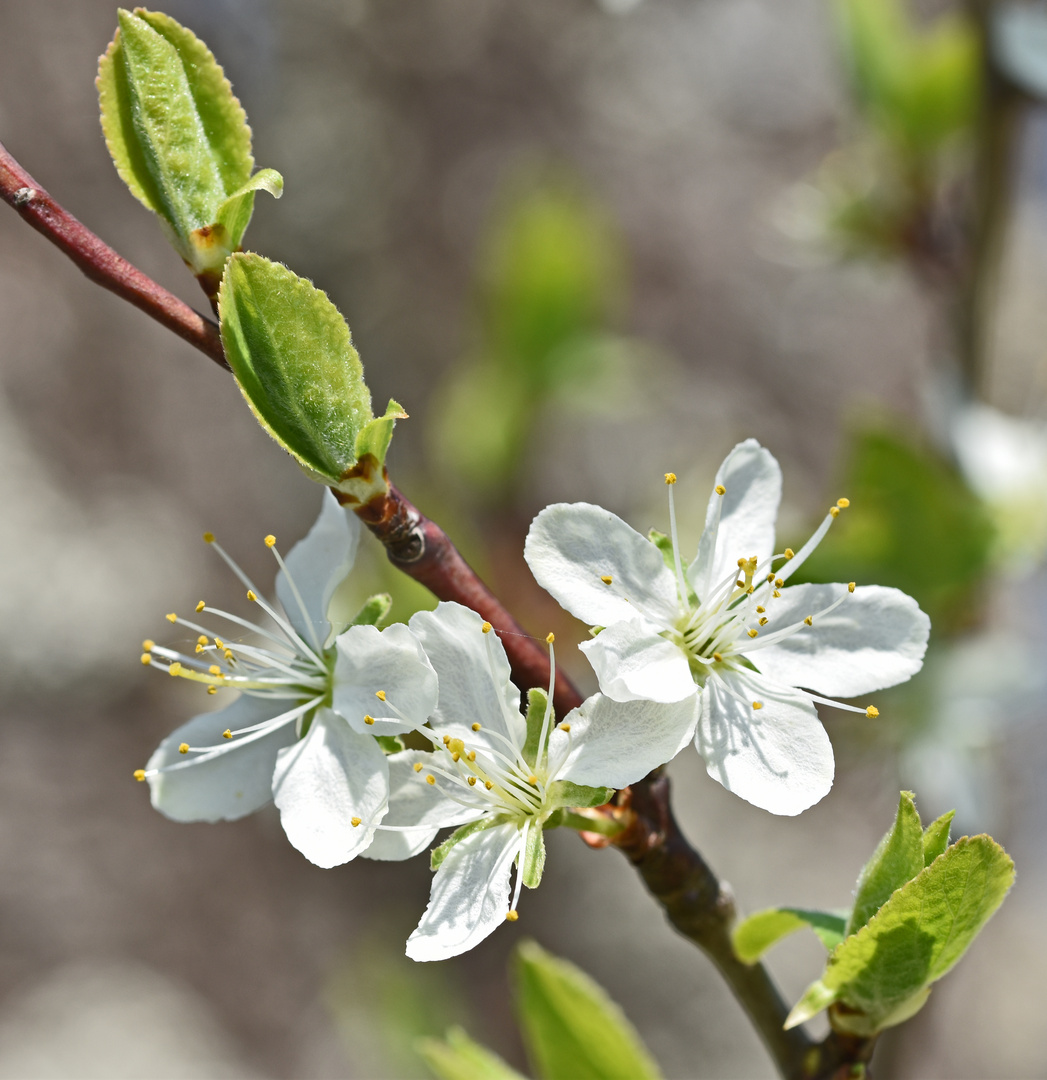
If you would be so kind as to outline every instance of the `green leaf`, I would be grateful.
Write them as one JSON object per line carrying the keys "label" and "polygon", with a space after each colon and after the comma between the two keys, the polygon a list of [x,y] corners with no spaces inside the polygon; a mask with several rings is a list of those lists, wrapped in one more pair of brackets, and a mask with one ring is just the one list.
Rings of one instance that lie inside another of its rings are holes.
{"label": "green leaf", "polygon": [[384,464],[386,453],[391,440],[396,420],[407,418],[407,412],[394,400],[390,399],[385,414],[381,417],[375,418],[364,424],[356,440],[356,452],[358,460],[370,456],[380,465]]}
{"label": "green leaf", "polygon": [[348,326],[332,302],[320,290],[285,267],[253,254],[235,254],[228,260],[219,295],[219,312],[225,354],[246,399],[263,428],[319,481],[337,485],[356,463],[356,440],[362,428],[372,419],[370,396]]}
{"label": "green leaf", "polygon": [[546,859],[546,852],[542,826],[534,822],[528,830],[526,844],[523,854],[523,864],[520,868],[523,884],[529,888],[537,888],[541,881]]}
{"label": "green leaf", "polygon": [[[525,761],[533,768],[538,758],[541,733],[547,712],[553,710],[546,691],[540,688],[530,688],[527,694],[526,723],[526,737],[522,752]],[[555,712],[548,721],[547,733],[551,731],[555,720]]]}
{"label": "green leaf", "polygon": [[560,807],[581,808],[602,806],[615,796],[615,788],[592,787],[561,780],[553,782],[549,787],[545,805],[552,807]]}
{"label": "green leaf", "polygon": [[264,189],[279,197],[283,180],[270,169],[252,180],[251,134],[243,111],[221,69],[204,43],[168,16],[138,8],[133,14],[120,8],[118,32],[100,61],[98,81],[103,133],[118,173],[138,200],[159,216],[176,250],[196,273],[218,272],[229,252],[239,245],[253,206],[253,190]]}
{"label": "green leaf", "polygon": [[431,851],[431,870],[436,871],[442,863],[452,848],[458,843],[473,834],[505,823],[506,817],[499,815],[469,823],[460,827],[449,837]]}
{"label": "green leaf", "polygon": [[517,950],[514,972],[518,1015],[534,1070],[545,1080],[655,1080],[660,1074],[656,1064],[621,1010],[593,980],[574,965],[550,955],[533,942],[522,942]]}
{"label": "green leaf", "polygon": [[384,621],[388,615],[393,603],[391,593],[381,593],[370,596],[352,620],[350,625],[377,625]]}
{"label": "green leaf", "polygon": [[753,964],[764,952],[783,938],[804,927],[810,927],[829,951],[835,948],[845,936],[847,914],[792,908],[772,908],[755,914],[742,921],[732,932],[732,940],[736,954],[744,963]]}
{"label": "green leaf", "polygon": [[1014,862],[988,835],[960,839],[910,881],[897,890],[870,921],[835,950],[821,979],[810,987],[789,1018],[789,1025],[800,1022],[830,1002],[827,998],[848,1007],[833,1018],[855,1034],[869,1035],[909,1017],[923,1004],[929,985],[947,973],[959,960],[1003,900],[1014,881]]}
{"label": "green leaf", "polygon": [[951,823],[955,815],[955,809],[939,817],[925,829],[923,837],[924,863],[926,867],[947,849],[949,842],[949,834]]}
{"label": "green leaf", "polygon": [[847,929],[847,935],[853,934],[869,921],[895,890],[916,876],[924,867],[923,831],[912,793],[902,792],[894,825],[883,838],[860,873],[856,888],[855,901]]}
{"label": "green leaf", "polygon": [[421,1040],[418,1045],[419,1052],[434,1074],[442,1080],[526,1080],[491,1051],[474,1041],[460,1028],[455,1027],[448,1030],[444,1041],[433,1039]]}
{"label": "green leaf", "polygon": [[401,752],[405,747],[403,740],[398,736],[373,736],[385,754],[393,754]]}

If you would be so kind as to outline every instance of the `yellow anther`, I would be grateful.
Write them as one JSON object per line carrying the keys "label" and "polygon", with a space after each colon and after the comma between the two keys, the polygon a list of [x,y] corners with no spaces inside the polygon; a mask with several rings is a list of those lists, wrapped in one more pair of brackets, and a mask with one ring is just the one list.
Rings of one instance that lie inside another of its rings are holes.
{"label": "yellow anther", "polygon": [[445,735],[442,737],[442,741],[445,746],[449,746],[451,739],[450,735]]}
{"label": "yellow anther", "polygon": [[428,774],[425,778],[426,783],[432,786],[436,783],[434,775]]}
{"label": "yellow anther", "polygon": [[829,511],[830,515],[834,518],[838,517],[840,512],[840,508],[836,506],[832,506]]}
{"label": "yellow anther", "polygon": [[493,787],[493,783],[492,782],[488,780],[489,781],[485,781],[485,788],[490,791]]}
{"label": "yellow anther", "polygon": [[209,695],[213,695],[217,693],[217,687],[212,685],[213,686],[208,686],[206,691]]}
{"label": "yellow anther", "polygon": [[477,779],[475,776],[469,776],[467,779],[469,786],[475,786]]}
{"label": "yellow anther", "polygon": [[453,753],[461,754],[465,748],[464,743],[461,739],[453,738],[447,745],[449,750]]}
{"label": "yellow anther", "polygon": [[838,499],[836,504],[840,509],[844,509],[849,507],[850,503],[848,498],[844,497]]}
{"label": "yellow anther", "polygon": [[361,824],[362,820],[359,816],[354,816],[350,818],[352,827],[356,828]]}
{"label": "yellow anther", "polygon": [[853,593],[856,587],[856,583],[852,581],[848,583],[848,589],[849,593]]}
{"label": "yellow anther", "polygon": [[746,632],[750,638],[756,638],[758,635],[758,630],[754,629],[750,629]]}
{"label": "yellow anther", "polygon": [[568,722],[562,722],[559,726],[562,731],[569,733],[571,730],[571,726]]}
{"label": "yellow anther", "polygon": [[452,761],[456,763],[459,761],[461,756],[459,752],[455,751],[456,752],[452,752]]}
{"label": "yellow anther", "polygon": [[274,535],[270,534],[264,538],[264,542],[266,546],[270,548],[274,547],[276,543],[276,539]]}
{"label": "yellow anther", "polygon": [[136,781],[141,782],[146,779],[146,773],[144,769],[139,768],[134,771],[133,776]]}
{"label": "yellow anther", "polygon": [[421,772],[423,765],[421,762],[416,762],[413,766],[413,768],[416,773]]}
{"label": "yellow anther", "polygon": [[203,611],[206,606],[206,602],[202,600],[197,603],[194,610],[198,613]]}
{"label": "yellow anther", "polygon": [[188,743],[183,742],[179,745],[178,750],[180,754],[187,754],[190,748]]}
{"label": "yellow anther", "polygon": [[866,710],[866,714],[868,718],[876,718],[880,715],[878,709],[874,706],[869,706]]}
{"label": "yellow anther", "polygon": [[469,751],[466,755],[466,757],[469,762],[474,762],[476,759],[476,751]]}
{"label": "yellow anther", "polygon": [[224,642],[215,636],[214,640],[216,647],[220,649],[225,649]]}
{"label": "yellow anther", "polygon": [[780,598],[781,594],[777,589],[775,589],[772,594],[774,598]]}
{"label": "yellow anther", "polygon": [[805,625],[809,626],[813,626],[813,616],[809,615],[809,616],[805,617],[804,621]]}
{"label": "yellow anther", "polygon": [[736,587],[740,587],[744,585],[744,580],[742,579],[736,579],[734,583]]}
{"label": "yellow anther", "polygon": [[203,534],[203,538],[204,542],[210,544],[214,542],[215,538],[213,533],[208,531]]}
{"label": "yellow anther", "polygon": [[783,554],[786,559],[791,559],[794,557],[795,553],[792,548],[786,548]]}
{"label": "yellow anther", "polygon": [[763,626],[767,624],[768,620],[766,616],[762,616],[759,620],[759,626]]}
{"label": "yellow anther", "polygon": [[485,634],[489,633],[492,629],[492,625],[489,621],[484,621],[481,628],[483,633]]}
{"label": "yellow anther", "polygon": [[671,472],[664,473],[665,483],[668,485],[672,485],[677,482],[677,478],[676,474]]}
{"label": "yellow anther", "polygon": [[151,654],[147,652],[143,652],[140,658],[142,665],[149,665],[151,662]]}
{"label": "yellow anther", "polygon": [[779,577],[774,579],[774,586],[778,589],[782,588],[784,584],[784,580]]}
{"label": "yellow anther", "polygon": [[225,648],[223,655],[225,660],[229,661],[233,660],[233,653],[231,649]]}
{"label": "yellow anther", "polygon": [[721,655],[719,652],[713,652],[713,660],[718,663],[723,661],[722,653]]}
{"label": "yellow anther", "polygon": [[518,911],[514,909],[512,909],[507,912],[506,917],[507,921],[514,922],[518,920],[519,916]]}
{"label": "yellow anther", "polygon": [[741,568],[746,566],[747,560],[744,558],[739,558],[737,561],[737,567]]}
{"label": "yellow anther", "polygon": [[386,692],[383,690],[379,690],[375,692],[375,696],[380,700],[384,702],[386,701]]}
{"label": "yellow anther", "polygon": [[256,602],[257,598],[256,594],[251,590],[249,589],[246,594],[247,599],[252,602]]}
{"label": "yellow anther", "polygon": [[198,643],[195,647],[195,653],[199,654],[204,651],[204,646]]}
{"label": "yellow anther", "polygon": [[726,490],[723,485],[716,485],[715,490],[714,488],[716,494],[722,496],[725,494]]}
{"label": "yellow anther", "polygon": [[226,739],[232,739],[233,735],[231,730],[227,728],[222,734],[222,737]]}
{"label": "yellow anther", "polygon": [[165,615],[165,617],[169,622],[174,623],[177,621],[177,614],[172,612]]}
{"label": "yellow anther", "polygon": [[555,639],[555,635],[551,632],[546,636],[546,642],[550,645],[554,643]]}
{"label": "yellow anther", "polygon": [[774,573],[769,573],[771,574],[768,574],[766,579],[768,583],[772,583],[775,579],[775,577]]}
{"label": "yellow anther", "polygon": [[180,662],[175,661],[170,664],[168,670],[170,675],[177,676],[181,673],[182,667]]}
{"label": "yellow anther", "polygon": [[204,635],[200,635],[197,640],[197,644],[205,647],[208,643],[208,638]]}
{"label": "yellow anther", "polygon": [[373,717],[369,715],[364,715],[364,723],[367,725],[372,725],[376,722]]}
{"label": "yellow anther", "polygon": [[471,729],[475,732],[481,730],[482,725],[478,722],[471,725]]}
{"label": "yellow anther", "polygon": [[532,774],[528,778],[527,782],[533,786],[537,786],[538,782],[538,779],[536,775]]}
{"label": "yellow anther", "polygon": [[760,614],[764,613],[766,609],[762,606],[757,606],[755,610],[756,610],[756,612]]}
{"label": "yellow anther", "polygon": [[604,584],[608,585],[612,584],[613,580],[612,576],[608,575],[601,576],[601,580]]}
{"label": "yellow anther", "polygon": [[759,701],[752,701],[752,709],[757,710],[762,709],[763,703]]}
{"label": "yellow anther", "polygon": [[147,651],[151,651],[155,646],[155,642],[151,639],[145,639],[142,644],[143,650]]}
{"label": "yellow anther", "polygon": [[222,675],[221,668],[217,665],[211,665],[208,670],[211,675],[216,677]]}

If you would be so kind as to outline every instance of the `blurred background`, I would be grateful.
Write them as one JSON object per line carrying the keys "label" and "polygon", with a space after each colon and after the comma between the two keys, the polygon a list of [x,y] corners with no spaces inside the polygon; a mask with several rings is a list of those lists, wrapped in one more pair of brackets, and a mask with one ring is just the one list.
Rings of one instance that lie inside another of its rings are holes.
{"label": "blurred background", "polygon": [[[839,763],[834,791],[799,820],[773,818],[722,791],[691,752],[671,766],[681,824],[750,913],[771,904],[846,907],[857,872],[892,819],[900,787],[914,788],[925,820],[956,806],[955,834],[989,831],[1016,858],[1019,882],[999,914],[916,1020],[882,1038],[876,1068],[893,1077],[1040,1077],[1046,862],[1047,434],[1047,129],[1035,103],[1047,90],[1047,27],[1040,4],[975,7],[864,0],[169,0],[164,9],[210,44],[249,111],[258,163],[284,173],[284,199],[258,198],[248,245],[313,279],[346,314],[378,405],[395,395],[412,417],[398,426],[389,468],[406,495],[439,521],[533,633],[557,632],[558,658],[588,690],[592,673],[568,645],[585,633],[535,587],[520,554],[528,522],[550,500],[598,501],[642,529],[668,526],[662,472],[675,470],[684,548],[696,543],[714,470],[734,442],[753,434],[781,460],[786,478],[779,542],[799,545],[830,501],[847,494],[853,506],[805,570],[812,579],[874,581],[906,588],[933,617],[933,645],[922,675],[879,700],[880,720],[825,714]],[[669,1077],[771,1077],[772,1065],[708,962],[669,928],[624,859],[554,833],[543,887],[523,901],[522,917],[466,956],[434,967],[405,960],[402,947],[429,895],[426,861],[317,869],[289,847],[272,809],[235,824],[184,826],[160,818],[131,776],[166,733],[203,706],[199,694],[138,664],[141,639],[169,640],[163,614],[206,600],[236,611],[242,590],[199,538],[210,528],[255,578],[271,581],[265,533],[287,548],[310,527],[321,494],[259,429],[223,371],[85,278],[6,208],[0,228],[0,1077],[425,1077],[413,1043],[456,1023],[524,1069],[504,968],[514,941],[528,935],[592,973],[624,1007]],[[96,118],[95,67],[116,26],[115,6],[96,0],[0,3],[0,139],[46,189],[127,258],[203,311],[204,297],[113,170]],[[434,602],[366,543],[356,575],[361,593],[393,590],[399,618]],[[822,970],[814,938],[784,944],[769,962],[791,1000]]]}

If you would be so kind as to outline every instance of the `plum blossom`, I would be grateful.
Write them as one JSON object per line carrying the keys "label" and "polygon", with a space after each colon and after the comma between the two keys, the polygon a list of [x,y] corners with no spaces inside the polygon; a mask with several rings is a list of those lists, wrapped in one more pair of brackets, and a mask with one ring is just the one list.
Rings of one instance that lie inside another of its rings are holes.
{"label": "plum blossom", "polygon": [[688,564],[681,558],[671,489],[677,477],[668,473],[671,537],[643,537],[613,513],[592,504],[556,504],[543,510],[531,525],[524,554],[538,582],[570,612],[594,628],[594,637],[581,646],[597,674],[602,693],[617,702],[653,702],[676,712],[714,779],[745,800],[778,815],[796,815],[821,799],[831,788],[834,772],[833,750],[814,706],[817,702],[876,717],[876,707],[845,705],[826,697],[856,697],[905,681],[922,667],[930,621],[912,598],[894,588],[848,584],[785,584],[820,542],[848,501],[839,499],[801,550],[775,553],[775,525],[781,492],[781,473],[775,458],[752,438],[736,446],[719,468],[695,558]]}
{"label": "plum blossom", "polygon": [[[395,736],[407,728],[384,708],[377,691],[396,682],[398,700],[423,710],[435,701],[436,677],[406,625],[395,624],[380,632],[371,622],[388,607],[387,598],[373,597],[352,626],[332,619],[331,598],[353,566],[360,530],[358,519],[325,491],[321,512],[310,533],[282,559],[271,535],[265,542],[278,561],[276,588],[279,606],[270,603],[209,533],[204,536],[245,585],[247,597],[270,618],[265,626],[199,602],[195,613],[223,620],[229,630],[218,636],[195,619],[170,613],[167,620],[198,635],[188,652],[145,641],[142,662],[206,686],[208,694],[240,691],[235,700],[221,709],[194,717],[165,738],[136,778],[150,784],[152,805],[177,821],[235,820],[274,800],[289,841],[315,864],[330,868],[364,852],[387,808],[389,781],[386,753],[374,736]],[[350,819],[363,814],[372,825],[358,830]]]}

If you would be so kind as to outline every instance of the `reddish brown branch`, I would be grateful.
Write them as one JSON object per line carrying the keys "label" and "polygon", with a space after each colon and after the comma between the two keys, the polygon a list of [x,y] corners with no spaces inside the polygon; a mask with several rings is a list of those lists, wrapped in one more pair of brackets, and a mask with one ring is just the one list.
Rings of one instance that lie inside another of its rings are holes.
{"label": "reddish brown branch", "polygon": [[142,310],[222,366],[227,367],[217,325],[187,305],[124,259],[54,200],[18,163],[0,143],[0,196],[20,214],[22,218],[64,252],[88,278]]}

